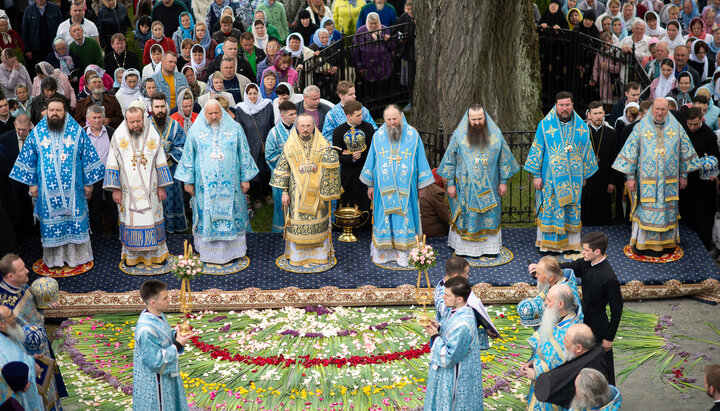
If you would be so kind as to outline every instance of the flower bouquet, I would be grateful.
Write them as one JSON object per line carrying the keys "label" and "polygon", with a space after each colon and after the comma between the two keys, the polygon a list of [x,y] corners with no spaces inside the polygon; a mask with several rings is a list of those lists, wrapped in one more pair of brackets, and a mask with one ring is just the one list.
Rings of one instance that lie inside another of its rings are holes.
{"label": "flower bouquet", "polygon": [[191,333],[191,328],[187,320],[188,316],[192,311],[193,304],[190,288],[190,280],[194,279],[202,273],[203,265],[198,256],[193,253],[192,247],[185,239],[184,246],[184,254],[178,255],[178,259],[173,266],[172,271],[175,276],[181,280],[181,285],[179,302],[180,310],[184,315],[185,319],[181,325],[180,330],[181,334],[186,335]]}
{"label": "flower bouquet", "polygon": [[[426,243],[426,238],[423,233],[422,243],[417,235],[416,238],[416,247],[410,250],[408,257],[409,263],[418,269],[418,277],[416,289],[416,299],[417,303],[422,305],[423,309],[419,316],[418,321],[420,325],[425,326],[431,322],[426,310],[426,305],[432,303],[432,291],[430,287],[430,283],[427,270],[435,266],[437,262],[437,256],[435,251],[430,245]],[[426,288],[421,288],[421,283],[423,271],[425,275],[426,283]]]}

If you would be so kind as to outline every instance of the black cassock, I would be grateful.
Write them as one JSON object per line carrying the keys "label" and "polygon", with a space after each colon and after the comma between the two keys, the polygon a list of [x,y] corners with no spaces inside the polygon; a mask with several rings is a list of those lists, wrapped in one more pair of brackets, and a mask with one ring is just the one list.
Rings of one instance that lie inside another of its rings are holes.
{"label": "black cassock", "polygon": [[0,255],[4,255],[8,253],[17,253],[18,249],[18,241],[15,229],[14,222],[19,221],[19,212],[15,196],[14,188],[9,177],[10,167],[3,149],[0,153],[0,227],[3,227],[3,234],[0,238]]}
{"label": "black cassock", "polygon": [[[359,159],[353,161],[352,154],[340,154],[341,176],[341,181],[344,191],[341,196],[339,207],[346,204],[353,205],[357,205],[360,210],[370,212],[370,203],[367,193],[368,188],[359,178],[368,154],[374,132],[374,128],[370,123],[363,121],[358,127],[352,127],[346,122],[336,128],[333,133],[333,139],[332,144],[340,148],[344,151],[349,149],[353,151],[359,147],[365,146]],[[369,217],[368,222],[358,228],[362,230],[368,230],[371,226]]]}
{"label": "black cassock", "polygon": [[586,181],[586,185],[582,188],[581,205],[581,220],[583,226],[612,225],[612,215],[611,204],[613,195],[607,192],[608,185],[612,184],[622,189],[621,175],[611,167],[621,147],[618,147],[618,140],[614,129],[606,124],[597,130],[591,125],[589,126],[592,146],[598,162],[598,171]]}
{"label": "black cassock", "polygon": [[[700,179],[698,170],[688,174],[688,183],[686,189],[680,190],[679,211],[681,218],[679,222],[689,227],[695,231],[707,249],[711,249],[713,245],[712,232],[716,207],[716,191],[714,182]],[[714,156],[720,160],[720,155],[715,134],[706,124],[702,125],[699,130],[693,133],[688,130],[685,122],[682,122],[696,152],[699,157]]]}

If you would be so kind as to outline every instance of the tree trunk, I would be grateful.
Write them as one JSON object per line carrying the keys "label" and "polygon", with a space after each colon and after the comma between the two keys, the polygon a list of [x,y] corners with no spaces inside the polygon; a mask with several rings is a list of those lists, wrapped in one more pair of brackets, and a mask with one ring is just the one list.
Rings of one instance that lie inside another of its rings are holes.
{"label": "tree trunk", "polygon": [[533,17],[531,0],[500,1],[492,0],[418,0],[413,3],[417,23],[416,38],[417,62],[413,102],[413,125],[420,130],[435,131],[441,124],[446,132],[454,130],[469,105],[476,103],[482,104],[502,130],[527,130],[535,128],[541,116],[541,89],[538,39]]}

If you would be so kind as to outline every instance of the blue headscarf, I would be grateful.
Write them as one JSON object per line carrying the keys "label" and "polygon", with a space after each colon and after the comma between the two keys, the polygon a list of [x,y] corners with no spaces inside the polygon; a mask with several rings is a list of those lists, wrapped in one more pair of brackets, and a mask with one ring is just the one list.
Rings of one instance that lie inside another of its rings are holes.
{"label": "blue headscarf", "polygon": [[[266,70],[263,74],[261,83],[259,87],[260,93],[262,97],[267,99],[274,100],[278,97],[276,90],[280,82],[278,74],[273,70]],[[274,75],[276,79],[276,83],[270,95],[266,93],[264,85],[264,79],[271,74],[267,74],[270,73]]]}
{"label": "blue headscarf", "polygon": [[[627,36],[627,32],[623,19],[620,17],[616,17],[612,19],[611,24],[611,32],[615,35],[617,36],[618,40],[619,41],[623,39]],[[612,29],[612,25],[613,26],[615,21],[620,21],[621,23],[621,32],[619,36],[618,37]]]}
{"label": "blue headscarf", "polygon": [[319,38],[319,34],[322,32],[328,33],[328,35],[329,37],[329,35],[328,31],[324,28],[320,28],[315,31],[315,32],[312,37],[312,43],[314,44],[321,49],[326,47],[330,45],[332,40],[328,37],[328,43],[325,45],[322,44]]}
{"label": "blue headscarf", "polygon": [[230,0],[223,0],[222,4],[219,5],[213,0],[210,5],[210,7],[213,13],[216,18],[220,18],[222,11],[225,7],[229,6],[230,2]]}
{"label": "blue headscarf", "polygon": [[[179,28],[178,28],[182,35],[182,39],[194,39],[194,33],[195,23],[193,17],[187,12],[181,12],[178,18],[179,24]],[[182,25],[182,19],[183,15],[187,15],[190,20],[190,27],[186,30]],[[209,37],[206,29],[206,36],[204,37]]]}
{"label": "blue headscarf", "polygon": [[[682,24],[684,29],[690,30],[690,23],[692,19],[696,17],[700,17],[700,15],[696,1],[691,0],[692,6],[692,11],[690,15],[686,15],[683,8],[681,8],[680,13],[679,19]],[[703,24],[704,26],[704,21]]]}
{"label": "blue headscarf", "polygon": [[[334,42],[338,40],[342,39],[342,33],[336,29],[335,28],[335,23],[334,19],[328,16],[326,16],[321,19],[320,25],[317,27],[320,29],[324,28],[326,22],[331,21],[333,22],[333,26],[334,28],[333,33],[329,33],[330,37],[330,43]],[[314,41],[315,43],[314,38],[317,33],[317,31],[313,36],[313,43]]]}

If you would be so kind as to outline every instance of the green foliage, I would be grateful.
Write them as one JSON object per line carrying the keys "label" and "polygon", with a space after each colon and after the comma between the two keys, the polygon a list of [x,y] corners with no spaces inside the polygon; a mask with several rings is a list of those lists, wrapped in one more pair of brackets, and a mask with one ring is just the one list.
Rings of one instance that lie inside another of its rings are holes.
{"label": "green foliage", "polygon": [[550,0],[535,0],[534,2],[538,6],[541,16],[548,8],[548,7]]}
{"label": "green foliage", "polygon": [[135,19],[134,14],[132,8],[128,8],[127,12],[130,20],[133,24],[128,29],[125,34],[127,47],[126,45],[127,50],[136,54],[137,55],[140,67],[140,71],[141,73],[144,67],[143,60],[143,51],[140,47],[138,42],[133,32]]}

